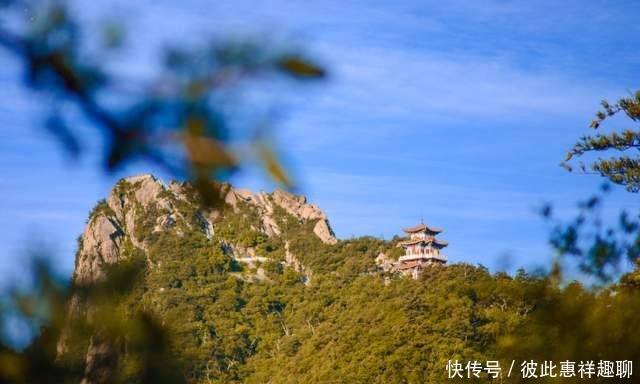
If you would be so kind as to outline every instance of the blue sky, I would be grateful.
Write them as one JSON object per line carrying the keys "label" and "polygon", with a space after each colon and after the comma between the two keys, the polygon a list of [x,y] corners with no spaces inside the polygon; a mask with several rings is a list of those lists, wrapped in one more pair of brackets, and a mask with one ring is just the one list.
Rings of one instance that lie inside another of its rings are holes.
{"label": "blue sky", "polygon": [[[127,26],[130,46],[118,70],[129,76],[148,76],[163,41],[204,41],[211,36],[268,35],[302,47],[329,68],[330,78],[323,84],[272,97],[273,104],[281,107],[275,137],[304,193],[326,211],[339,238],[368,234],[389,238],[424,217],[427,223],[446,229],[441,237],[451,243],[446,252],[452,262],[482,263],[493,269],[544,266],[553,255],[546,242],[548,229],[534,210],[548,201],[569,218],[577,201],[596,191],[600,178],[569,174],[558,166],[569,146],[584,133],[602,98],[614,99],[638,88],[640,3],[585,1],[488,2],[268,1],[144,1],[121,1],[98,1],[89,9],[78,9],[88,24],[104,18],[120,20]],[[0,205],[3,215],[0,224],[0,281],[8,282],[22,267],[26,249],[43,244],[51,249],[58,269],[66,274],[72,271],[76,237],[81,233],[89,210],[120,176],[157,170],[138,163],[111,176],[100,172],[100,146],[91,146],[79,161],[68,159],[55,141],[40,129],[47,100],[21,89],[19,62],[0,50]],[[270,190],[273,186],[254,168],[232,178],[234,185]],[[620,208],[637,206],[637,199],[616,188],[604,212],[612,217]]]}

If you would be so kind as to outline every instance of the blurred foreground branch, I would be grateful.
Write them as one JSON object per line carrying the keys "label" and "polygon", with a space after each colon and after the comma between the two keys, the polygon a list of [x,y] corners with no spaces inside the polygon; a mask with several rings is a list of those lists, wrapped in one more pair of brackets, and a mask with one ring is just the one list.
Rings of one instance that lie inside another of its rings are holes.
{"label": "blurred foreground branch", "polygon": [[[109,171],[138,158],[158,164],[179,178],[185,177],[193,181],[208,205],[216,204],[217,195],[209,181],[237,169],[247,160],[233,151],[231,137],[244,137],[230,132],[229,116],[225,113],[224,100],[229,91],[259,79],[276,81],[279,74],[297,80],[324,78],[325,70],[295,51],[280,49],[253,41],[199,43],[197,49],[188,49],[189,43],[166,50],[159,77],[153,81],[140,84],[141,93],[133,96],[116,91],[117,79],[102,62],[90,59],[93,54],[84,47],[91,46],[84,38],[87,34],[64,1],[28,1],[10,0],[0,3],[3,15],[0,19],[0,45],[20,59],[24,65],[26,76],[25,83],[29,88],[52,96],[53,104],[46,126],[76,156],[82,149],[78,136],[70,126],[69,119],[56,107],[66,102],[75,105],[94,128],[100,132],[106,146],[105,165]],[[266,171],[278,182],[290,188],[291,180],[257,130],[242,143],[249,147],[264,164]],[[110,33],[106,50],[115,50],[122,45],[120,33]],[[249,127],[234,128],[250,131]]]}

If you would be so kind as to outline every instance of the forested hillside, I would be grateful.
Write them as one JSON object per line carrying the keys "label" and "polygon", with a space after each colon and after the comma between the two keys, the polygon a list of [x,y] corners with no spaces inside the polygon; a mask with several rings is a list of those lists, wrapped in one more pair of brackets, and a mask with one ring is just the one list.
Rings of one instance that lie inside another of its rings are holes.
{"label": "forested hillside", "polygon": [[[106,200],[99,202],[88,219],[87,228],[79,241],[73,293],[64,330],[56,348],[60,364],[85,379],[85,383],[148,381],[149,362],[166,373],[157,382],[181,376],[189,383],[440,383],[447,379],[446,365],[449,360],[471,361],[568,358],[585,355],[589,359],[622,357],[628,359],[638,356],[637,349],[614,349],[624,345],[640,345],[630,326],[639,323],[635,314],[621,310],[611,317],[608,308],[637,305],[637,279],[630,274],[623,285],[596,295],[575,284],[562,290],[550,278],[534,277],[521,270],[515,277],[502,273],[492,274],[482,266],[458,264],[428,269],[417,281],[387,273],[378,265],[380,258],[395,259],[399,252],[394,243],[371,237],[336,240],[324,213],[301,197],[282,192],[255,194],[219,184],[220,202],[215,208],[201,210],[190,184],[165,184],[149,175],[120,180]],[[138,319],[153,326],[151,333],[126,319]],[[483,374],[482,382],[493,381]]]}

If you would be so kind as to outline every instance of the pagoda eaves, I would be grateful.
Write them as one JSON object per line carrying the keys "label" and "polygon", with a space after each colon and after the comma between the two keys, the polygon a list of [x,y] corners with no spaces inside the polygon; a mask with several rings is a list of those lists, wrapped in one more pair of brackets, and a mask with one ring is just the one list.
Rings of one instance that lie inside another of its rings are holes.
{"label": "pagoda eaves", "polygon": [[430,227],[424,224],[420,224],[413,227],[405,229],[403,229],[403,232],[410,234],[416,233],[423,232],[425,231],[430,233],[437,234],[442,232],[442,229],[435,227]]}

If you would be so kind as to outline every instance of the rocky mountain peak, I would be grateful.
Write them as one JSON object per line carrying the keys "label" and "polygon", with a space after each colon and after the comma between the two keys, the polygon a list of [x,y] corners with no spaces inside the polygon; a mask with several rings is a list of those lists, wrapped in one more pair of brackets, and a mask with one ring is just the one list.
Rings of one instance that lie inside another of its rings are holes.
{"label": "rocky mountain peak", "polygon": [[324,213],[318,206],[308,203],[305,197],[277,189],[273,193],[261,192],[255,193],[246,189],[237,189],[226,183],[218,183],[220,196],[224,206],[206,210],[200,209],[191,184],[172,181],[168,185],[151,174],[144,174],[121,179],[113,188],[106,199],[97,204],[82,235],[78,251],[74,276],[74,282],[81,285],[93,283],[103,278],[105,266],[120,261],[123,257],[124,248],[136,248],[145,252],[149,235],[161,231],[175,231],[177,236],[191,230],[201,231],[209,237],[215,236],[213,223],[226,211],[238,212],[242,210],[248,210],[258,217],[259,225],[254,229],[268,237],[279,236],[284,232],[276,220],[276,210],[280,209],[301,222],[313,222],[313,232],[324,244],[335,244],[337,240]]}
{"label": "rocky mountain peak", "polygon": [[[84,231],[79,240],[73,280],[76,287],[87,287],[106,280],[109,266],[134,257],[145,258],[148,271],[163,270],[162,260],[158,259],[158,238],[194,238],[210,247],[212,252],[221,252],[247,268],[249,278],[264,279],[264,269],[258,266],[265,263],[280,263],[302,273],[305,282],[309,282],[312,271],[301,264],[289,247],[288,235],[330,245],[337,242],[325,214],[316,206],[308,203],[305,197],[280,190],[255,193],[245,189],[237,189],[226,183],[217,183],[222,204],[212,209],[203,209],[194,188],[189,183],[172,181],[168,185],[150,173],[121,179],[114,186],[106,198],[98,202],[91,213]],[[88,318],[91,305],[82,294],[74,294],[69,304],[69,319]],[[86,352],[87,367],[92,367],[91,362],[100,358],[104,344],[90,345]],[[58,355],[63,356],[68,352],[67,341],[71,329],[65,329],[58,343]],[[271,246],[259,248],[269,238]],[[90,371],[85,374],[89,377],[96,372]]]}
{"label": "rocky mountain peak", "polygon": [[277,226],[273,218],[274,206],[277,206],[283,209],[289,214],[303,221],[317,221],[313,229],[314,234],[325,244],[335,244],[337,241],[325,214],[318,206],[307,203],[306,197],[300,195],[296,195],[277,188],[271,195],[265,192],[254,193],[246,189],[237,189],[229,188],[225,196],[224,201],[236,208],[238,201],[243,201],[257,208],[261,211],[263,224],[263,230],[268,236],[278,235],[282,232]]}

